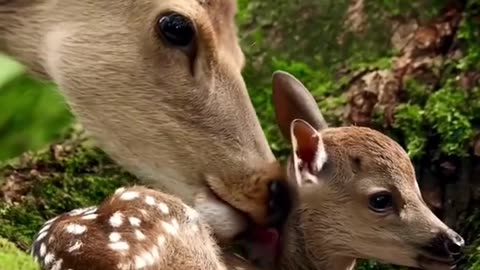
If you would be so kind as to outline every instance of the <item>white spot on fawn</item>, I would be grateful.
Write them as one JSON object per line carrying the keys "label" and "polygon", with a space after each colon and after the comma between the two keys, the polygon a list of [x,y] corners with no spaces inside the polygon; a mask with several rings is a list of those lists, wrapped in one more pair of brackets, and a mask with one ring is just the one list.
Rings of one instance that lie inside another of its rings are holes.
{"label": "white spot on fawn", "polygon": [[117,211],[110,217],[109,222],[112,227],[118,227],[122,225],[123,223],[123,215],[119,212]]}
{"label": "white spot on fawn", "polygon": [[60,216],[57,216],[47,221],[44,225],[48,225],[52,223],[57,220]]}
{"label": "white spot on fawn", "polygon": [[148,252],[144,252],[142,255],[142,258],[145,260],[148,265],[152,265],[155,261],[155,260],[152,254]]}
{"label": "white spot on fawn", "polygon": [[171,221],[172,225],[174,226],[175,230],[178,230],[179,229],[179,225],[176,219],[177,218],[173,218]]}
{"label": "white spot on fawn", "polygon": [[163,214],[169,214],[169,210],[168,206],[164,203],[162,203],[164,202],[160,203],[159,202],[158,207]]}
{"label": "white spot on fawn", "polygon": [[81,218],[81,219],[86,220],[90,220],[97,219],[95,218],[99,215],[97,214],[88,214],[90,215],[86,215]]}
{"label": "white spot on fawn", "polygon": [[130,217],[128,218],[131,225],[135,227],[136,227],[140,226],[141,220],[135,217]]}
{"label": "white spot on fawn", "polygon": [[136,269],[140,269],[146,266],[147,265],[145,260],[139,256],[135,256],[135,265]]}
{"label": "white spot on fawn", "polygon": [[161,222],[162,226],[166,232],[172,235],[175,235],[177,231],[176,227],[173,225],[169,223],[162,221]]}
{"label": "white spot on fawn", "polygon": [[117,189],[114,193],[116,195],[117,195],[124,192],[125,191],[125,187],[121,187]]}
{"label": "white spot on fawn", "polygon": [[43,257],[45,256],[46,252],[46,246],[43,242],[40,246],[39,253],[40,256]]}
{"label": "white spot on fawn", "polygon": [[111,234],[110,232],[109,239],[112,242],[116,242],[120,241],[121,237],[121,235],[117,232],[112,232]]}
{"label": "white spot on fawn", "polygon": [[188,206],[186,206],[185,212],[187,216],[187,217],[190,221],[194,221],[198,219],[199,215],[197,211],[192,208]]}
{"label": "white spot on fawn", "polygon": [[139,230],[135,230],[135,234],[137,239],[139,240],[143,240],[147,237]]}
{"label": "white spot on fawn", "polygon": [[43,238],[49,233],[45,231],[41,233],[37,236],[37,237],[35,241],[37,242],[43,239]]}
{"label": "white spot on fawn", "polygon": [[63,269],[60,267],[62,267],[63,259],[58,259],[60,260],[56,261],[54,265],[52,266],[51,270],[59,270]]}
{"label": "white spot on fawn", "polygon": [[138,192],[132,191],[126,191],[128,192],[124,192],[120,197],[121,200],[126,200],[124,201],[132,200],[138,197],[139,196]]}
{"label": "white spot on fawn", "polygon": [[68,249],[68,253],[69,251],[70,253],[77,250],[81,248],[82,244],[83,245],[81,241],[76,241],[75,244],[74,244]]}
{"label": "white spot on fawn", "polygon": [[89,215],[94,213],[99,209],[95,206],[91,206],[93,207],[89,207],[83,214],[85,215]]}
{"label": "white spot on fawn", "polygon": [[145,198],[145,203],[149,205],[154,205],[155,203],[155,199],[151,196],[147,195]]}
{"label": "white spot on fawn", "polygon": [[55,259],[55,257],[53,253],[47,253],[44,259],[44,264],[47,265],[51,264]]}
{"label": "white spot on fawn", "polygon": [[157,239],[157,244],[160,248],[161,247],[164,245],[165,241],[165,237],[163,235],[159,235]]}
{"label": "white spot on fawn", "polygon": [[68,232],[72,234],[78,235],[83,234],[86,230],[87,232],[87,227],[83,225],[77,224],[72,224],[74,223],[67,225],[66,230]]}
{"label": "white spot on fawn", "polygon": [[119,251],[124,251],[129,250],[129,246],[128,243],[121,241],[123,242],[120,242],[110,243],[109,246],[112,250]]}
{"label": "white spot on fawn", "polygon": [[51,226],[51,224],[46,224],[46,226],[45,224],[39,232],[40,233],[46,232]]}

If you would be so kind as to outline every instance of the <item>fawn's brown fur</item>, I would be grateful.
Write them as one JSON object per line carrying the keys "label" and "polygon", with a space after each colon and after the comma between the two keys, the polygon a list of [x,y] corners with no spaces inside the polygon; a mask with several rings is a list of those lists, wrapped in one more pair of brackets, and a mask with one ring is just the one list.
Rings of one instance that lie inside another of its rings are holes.
{"label": "fawn's brown fur", "polygon": [[[383,262],[426,269],[450,269],[464,245],[464,240],[436,217],[427,207],[421,196],[411,162],[402,147],[388,137],[369,128],[355,127],[328,128],[313,98],[300,82],[285,72],[276,72],[273,79],[274,97],[277,120],[283,134],[290,138],[293,146],[293,153],[287,166],[289,178],[298,190],[293,209],[280,233],[280,252],[274,259],[264,258],[268,265],[260,269],[303,270],[353,270],[356,258],[374,259]],[[84,213],[76,217],[63,215],[40,232],[32,248],[33,255],[44,265],[47,251],[54,255],[58,253],[64,267],[55,270],[67,269],[76,259],[78,264],[76,270],[91,269],[113,270],[118,263],[132,267],[127,269],[191,269],[206,270],[239,269],[252,270],[260,268],[230,253],[219,254],[217,244],[209,235],[208,227],[187,207],[179,200],[159,192],[140,188],[135,188],[121,191],[103,203],[97,211],[98,215],[95,219],[87,218],[92,213]],[[112,241],[107,238],[115,230],[122,233],[122,238],[132,247],[122,255],[122,251],[108,246]],[[87,242],[84,252],[80,247],[77,253],[68,254],[64,252],[75,240]],[[122,212],[122,227],[108,224],[117,210]],[[126,221],[133,216],[142,219],[141,225],[133,228]],[[82,226],[79,234],[70,233],[67,227],[73,223]],[[162,253],[157,257],[157,236],[166,236],[165,241],[161,243]],[[161,210],[160,203],[164,203],[172,209],[168,214]],[[141,229],[146,238],[136,233],[135,229]],[[48,262],[50,268],[54,263],[50,256]],[[138,194],[134,196],[125,194],[132,191]],[[381,204],[391,197],[391,203]],[[250,260],[255,254],[247,254]]]}
{"label": "fawn's brown fur", "polygon": [[[268,207],[273,195],[268,188],[272,182],[283,183],[282,171],[270,149],[255,113],[241,74],[245,59],[238,43],[234,20],[236,6],[234,0],[143,0],[139,1],[89,0],[84,1],[62,0],[0,0],[0,51],[12,56],[25,65],[36,76],[55,82],[79,120],[100,144],[103,149],[121,165],[136,175],[147,184],[180,198],[189,205],[195,206],[197,198],[218,198],[225,207],[219,206],[231,222],[233,226],[213,228],[224,238],[229,238],[246,228],[245,220],[241,212],[247,213],[256,223],[265,225],[276,215],[275,210]],[[180,14],[193,24],[194,36],[188,46],[180,47],[169,44],[158,33],[159,21],[172,12]]]}

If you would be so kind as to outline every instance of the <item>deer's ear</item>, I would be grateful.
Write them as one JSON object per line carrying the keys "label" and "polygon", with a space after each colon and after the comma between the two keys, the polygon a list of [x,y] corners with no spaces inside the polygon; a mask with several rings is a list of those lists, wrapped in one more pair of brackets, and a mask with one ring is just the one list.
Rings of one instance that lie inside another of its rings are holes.
{"label": "deer's ear", "polygon": [[296,181],[299,186],[309,183],[318,184],[318,175],[327,160],[327,155],[321,133],[319,132],[304,120],[296,119],[291,123],[290,130],[291,138],[293,149],[293,163]]}
{"label": "deer's ear", "polygon": [[301,119],[307,122],[317,130],[321,130],[328,127],[326,121],[321,113],[315,100],[311,94],[301,82],[292,75],[283,71],[277,71],[273,73],[272,84],[273,91],[272,95],[276,121],[282,134],[285,139],[290,140],[290,125],[294,119]]}

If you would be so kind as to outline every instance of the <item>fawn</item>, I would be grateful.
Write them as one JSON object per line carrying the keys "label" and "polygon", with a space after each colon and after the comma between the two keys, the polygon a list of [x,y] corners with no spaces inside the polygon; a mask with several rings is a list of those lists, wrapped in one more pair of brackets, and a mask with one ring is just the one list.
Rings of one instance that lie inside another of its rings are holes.
{"label": "fawn", "polygon": [[198,200],[219,211],[230,226],[215,226],[216,218],[209,220],[219,239],[229,239],[245,229],[249,219],[263,226],[281,220],[286,213],[283,173],[268,144],[248,95],[241,73],[244,63],[244,56],[239,46],[234,19],[236,5],[234,0],[126,0],[122,1],[108,0],[84,1],[62,0],[0,1],[0,51],[15,58],[37,77],[54,81],[79,121],[107,153],[120,165],[140,178],[143,183],[179,197],[186,203],[200,209],[206,209],[196,205]]}
{"label": "fawn", "polygon": [[[287,164],[288,178],[297,191],[293,194],[294,204],[285,224],[277,230],[278,240],[273,238],[270,248],[247,248],[258,244],[253,241],[247,243],[246,260],[236,257],[233,253],[220,252],[216,242],[210,235],[208,227],[197,214],[179,200],[168,195],[140,187],[119,191],[96,208],[86,209],[63,215],[46,223],[37,236],[32,247],[32,253],[45,269],[59,270],[64,269],[100,269],[104,270],[117,269],[217,269],[260,269],[250,261],[260,258],[261,269],[302,270],[350,270],[354,268],[356,258],[375,259],[382,262],[426,269],[451,269],[463,250],[464,240],[435,216],[422,199],[411,162],[402,147],[388,137],[372,129],[361,127],[345,127],[329,128],[310,93],[296,78],[285,72],[275,72],[273,78],[273,97],[277,122],[282,132],[292,143],[293,152]],[[251,254],[258,251],[262,254]]]}

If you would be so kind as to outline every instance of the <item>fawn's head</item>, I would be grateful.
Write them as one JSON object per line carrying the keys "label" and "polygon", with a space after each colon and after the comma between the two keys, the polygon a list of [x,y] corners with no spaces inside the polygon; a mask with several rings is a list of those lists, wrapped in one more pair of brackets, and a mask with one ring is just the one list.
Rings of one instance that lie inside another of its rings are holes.
{"label": "fawn's head", "polygon": [[[299,190],[299,208],[307,252],[313,256],[312,261],[323,261],[323,256],[374,259],[383,262],[414,267],[441,269],[455,263],[456,256],[460,254],[464,244],[464,240],[434,215],[422,198],[416,179],[414,169],[408,156],[401,146],[388,137],[372,129],[361,127],[348,127],[328,128],[312,96],[302,84],[292,76],[283,72],[275,72],[273,79],[273,96],[276,109],[276,118],[283,135],[291,141],[293,148],[293,154],[289,162],[288,169],[289,178],[295,180]],[[314,258],[317,251],[321,251],[318,258]]]}

